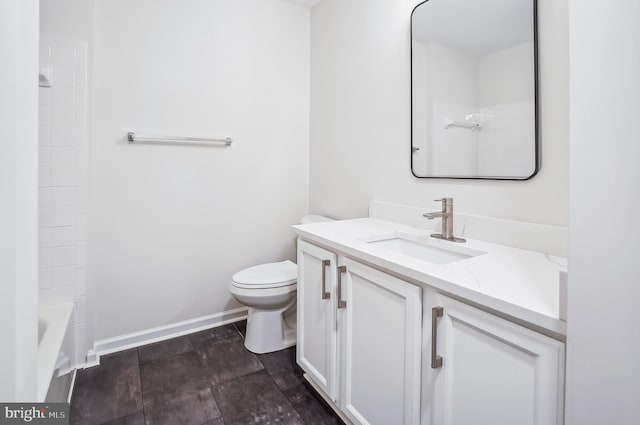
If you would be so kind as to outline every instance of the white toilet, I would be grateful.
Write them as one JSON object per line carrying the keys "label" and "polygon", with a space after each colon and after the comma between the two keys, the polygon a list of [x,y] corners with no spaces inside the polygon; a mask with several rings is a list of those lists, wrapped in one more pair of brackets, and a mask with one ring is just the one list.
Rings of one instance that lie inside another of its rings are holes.
{"label": "white toilet", "polygon": [[[296,307],[297,267],[295,263],[287,260],[281,262],[262,264],[247,268],[234,274],[229,288],[231,293],[240,303],[249,307],[245,341],[246,348],[255,353],[265,353],[278,351],[296,344]],[[328,221],[332,220],[326,217],[310,215],[301,218],[301,224]]]}

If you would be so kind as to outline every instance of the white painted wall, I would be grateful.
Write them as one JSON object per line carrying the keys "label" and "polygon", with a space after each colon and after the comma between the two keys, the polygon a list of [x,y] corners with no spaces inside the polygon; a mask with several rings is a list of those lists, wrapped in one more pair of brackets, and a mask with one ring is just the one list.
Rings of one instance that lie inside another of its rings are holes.
{"label": "white painted wall", "polygon": [[89,42],[93,36],[93,17],[95,0],[40,0],[40,28],[41,34],[54,37]]}
{"label": "white painted wall", "polygon": [[640,3],[636,0],[619,0],[608,2],[589,0],[570,0],[570,15],[571,117],[571,181],[568,310],[568,330],[566,416],[566,425],[637,424],[640,416],[640,332],[637,327],[640,322],[640,280],[637,243],[640,238],[640,229],[637,224],[640,213],[640,168],[638,164],[640,149],[637,124],[640,113],[640,52]]}
{"label": "white painted wall", "polygon": [[[97,340],[219,312],[239,307],[227,290],[232,274],[247,266],[294,257],[294,237],[289,228],[308,210],[309,54],[309,9],[281,0],[247,0],[243,1],[101,0],[96,2],[93,121],[91,162],[90,247],[91,290],[94,297],[95,335]],[[128,131],[158,135],[231,136],[234,140],[233,147],[130,145],[124,139]]]}
{"label": "white painted wall", "polygon": [[[419,175],[465,175],[477,173],[477,134],[467,129],[444,129],[446,119],[463,120],[466,115],[475,111],[478,103],[478,79],[476,57],[463,50],[450,48],[434,43],[426,44],[427,56],[426,60],[428,81],[427,100],[427,126],[429,130],[427,136],[430,140],[431,148],[427,160],[430,170],[427,174],[415,173]],[[416,122],[426,118],[414,115]]]}
{"label": "white painted wall", "polygon": [[412,155],[412,165],[414,173],[418,175],[427,175],[431,173],[431,163],[432,153],[430,139],[430,131],[432,118],[430,112],[432,108],[428,103],[429,80],[428,67],[428,50],[426,44],[412,40],[412,60],[411,64],[412,80],[412,84],[411,88],[412,94],[412,121],[411,136],[412,150],[417,149]]}
{"label": "white painted wall", "polygon": [[528,42],[478,57],[478,97],[479,107],[484,108],[494,105],[499,105],[515,103],[531,100],[534,96],[534,71],[533,42]]}
{"label": "white painted wall", "polygon": [[0,0],[0,57],[2,61],[0,68],[0,161],[0,250],[0,338],[2,344],[0,351],[0,398],[3,402],[18,401],[32,401],[36,399],[36,371],[37,327],[37,272],[38,268],[37,213],[37,200],[38,94],[37,90],[38,42],[38,2],[34,0]]}
{"label": "white painted wall", "polygon": [[478,105],[481,112],[487,114],[491,117],[482,121],[482,131],[478,132],[478,165],[479,175],[490,176],[529,176],[535,171],[535,102],[533,42],[528,42],[479,57],[478,62]]}
{"label": "white painted wall", "polygon": [[311,62],[311,120],[310,207],[312,212],[342,218],[366,216],[368,200],[375,199],[437,208],[431,200],[445,195],[454,197],[458,211],[472,214],[549,224],[568,225],[568,70],[567,1],[539,0],[542,170],[533,180],[523,182],[469,181],[416,179],[411,176],[409,147],[410,143],[409,23],[411,10],[418,1],[355,0],[351,1],[323,0],[312,9]]}

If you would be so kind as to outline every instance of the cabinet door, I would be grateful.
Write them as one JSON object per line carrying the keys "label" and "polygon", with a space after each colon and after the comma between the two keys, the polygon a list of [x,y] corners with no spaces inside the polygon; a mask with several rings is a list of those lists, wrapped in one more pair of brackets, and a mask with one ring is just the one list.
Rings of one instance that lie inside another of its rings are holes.
{"label": "cabinet door", "polygon": [[540,425],[563,424],[564,343],[548,337],[491,314],[444,296],[440,296],[438,305],[443,307],[443,316],[437,320],[437,352],[442,358],[442,367],[432,370],[435,377],[435,389],[433,395],[433,424],[444,425]]}
{"label": "cabinet door", "polygon": [[340,264],[347,267],[338,270],[342,288],[341,299],[347,303],[337,311],[340,333],[341,373],[341,409],[354,424],[387,425],[401,425],[418,424],[420,417],[420,377],[422,304],[420,288],[349,259],[340,259]]}
{"label": "cabinet door", "polygon": [[333,401],[337,401],[337,332],[335,300],[335,288],[337,264],[337,257],[334,253],[305,242],[299,240],[297,249],[298,267],[297,296],[297,361],[300,366]]}

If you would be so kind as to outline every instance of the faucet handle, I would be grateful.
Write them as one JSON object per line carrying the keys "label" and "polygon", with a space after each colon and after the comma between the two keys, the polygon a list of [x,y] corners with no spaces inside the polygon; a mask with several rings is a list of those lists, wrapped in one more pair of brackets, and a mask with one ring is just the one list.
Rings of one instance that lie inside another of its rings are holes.
{"label": "faucet handle", "polygon": [[453,202],[453,198],[449,197],[444,197],[440,199],[435,199],[434,202]]}

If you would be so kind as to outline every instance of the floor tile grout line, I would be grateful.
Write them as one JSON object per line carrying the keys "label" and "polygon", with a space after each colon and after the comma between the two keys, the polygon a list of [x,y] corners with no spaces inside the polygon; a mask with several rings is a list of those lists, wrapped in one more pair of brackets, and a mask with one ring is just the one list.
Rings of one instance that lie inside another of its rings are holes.
{"label": "floor tile grout line", "polygon": [[[192,352],[196,355],[198,362],[199,366],[199,373],[206,385],[216,406],[219,413],[219,416],[210,420],[205,421],[202,425],[204,425],[219,418],[225,423],[222,411],[220,408],[220,403],[215,397],[212,385],[208,375],[208,367],[206,362],[202,362],[195,345],[192,337],[195,333],[185,335],[187,338],[191,346],[191,350],[186,352]],[[203,352],[204,356],[206,357],[206,352]]]}
{"label": "floor tile grout line", "polygon": [[[233,382],[250,376],[256,374],[266,373],[268,377],[273,383],[274,388],[277,390],[290,405],[293,410],[297,413],[304,424],[306,424],[302,416],[298,410],[294,407],[292,402],[289,399],[279,387],[267,369],[263,365],[263,369],[245,374],[234,378],[216,385],[211,385],[212,394],[213,396],[213,388],[229,384]],[[226,424],[222,410],[220,416],[223,420],[224,424]]]}
{"label": "floor tile grout line", "polygon": [[245,336],[240,330],[237,326],[237,322],[238,323],[241,321],[237,321],[232,323],[237,332],[239,333],[243,340],[245,340]]}
{"label": "floor tile grout line", "polygon": [[[209,382],[209,383],[208,387],[213,399],[215,402],[217,407],[220,414],[218,417],[219,418],[223,421],[223,425],[227,422],[224,420],[224,416],[222,410],[221,410],[219,401],[216,399],[213,388],[215,386],[210,383],[208,379],[207,378],[207,382]],[[205,422],[205,423],[201,425],[204,425],[208,422]],[[214,418],[214,420],[216,419],[218,418]]]}
{"label": "floor tile grout line", "polygon": [[147,420],[146,416],[144,398],[144,392],[142,384],[142,370],[140,360],[139,350],[137,347],[136,351],[138,374],[140,381],[140,387],[141,399],[143,418],[145,425],[147,424]]}
{"label": "floor tile grout line", "polygon": [[[198,354],[199,350],[195,348],[193,341],[190,341],[192,345],[192,350],[198,358],[198,362],[201,367],[201,372],[204,378],[208,385],[213,397],[213,393],[212,389],[216,386],[228,382],[232,381],[243,376],[245,376],[254,372],[251,372],[235,377],[232,379],[216,384],[214,384],[210,381],[208,373],[209,368],[205,361],[204,363]],[[207,357],[206,351],[202,351],[205,358]],[[264,368],[260,370],[265,370],[264,365],[260,362],[263,367]],[[222,338],[223,340],[227,338]]]}
{"label": "floor tile grout line", "polygon": [[[142,410],[136,410],[133,412],[114,418],[110,419],[106,422],[104,422],[100,425],[108,425],[114,422],[128,417],[134,415],[139,412],[143,412],[143,418],[145,418],[144,409],[143,397],[142,392],[142,386],[140,373],[140,369],[138,352],[137,348],[135,349],[136,355],[136,365],[138,369],[138,373],[141,395],[140,399],[142,406]],[[97,365],[93,368],[106,367],[103,363],[102,365]],[[121,352],[124,353],[131,350],[125,350]],[[146,425],[146,418],[145,423]],[[117,353],[112,353],[115,354]]]}
{"label": "floor tile grout line", "polygon": [[[296,407],[288,396],[282,390],[283,395],[289,402],[291,404],[293,408],[298,414],[301,418],[303,423],[305,424],[307,423],[304,418],[303,415],[300,410]],[[296,386],[291,388],[292,389],[297,387],[303,385],[302,383],[297,385]]]}
{"label": "floor tile grout line", "polygon": [[[265,367],[264,369],[267,373],[267,374],[273,383],[274,386],[277,390],[282,396],[289,404],[292,408],[298,415],[303,423],[306,424],[306,422],[301,414],[284,392],[278,385],[274,378],[271,374],[269,370]],[[263,363],[260,360],[261,364]],[[264,368],[264,363],[263,366]]]}

